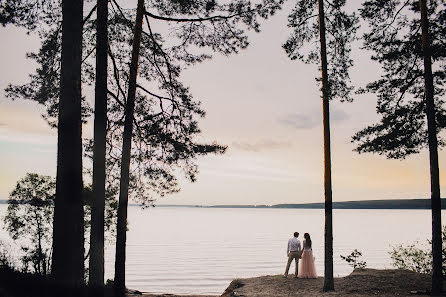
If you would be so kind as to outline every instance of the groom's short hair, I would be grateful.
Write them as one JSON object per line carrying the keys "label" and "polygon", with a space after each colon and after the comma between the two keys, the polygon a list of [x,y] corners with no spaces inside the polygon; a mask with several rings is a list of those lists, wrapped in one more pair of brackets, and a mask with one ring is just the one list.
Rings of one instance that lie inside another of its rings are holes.
{"label": "groom's short hair", "polygon": [[298,237],[299,236],[299,232],[294,232],[294,237]]}

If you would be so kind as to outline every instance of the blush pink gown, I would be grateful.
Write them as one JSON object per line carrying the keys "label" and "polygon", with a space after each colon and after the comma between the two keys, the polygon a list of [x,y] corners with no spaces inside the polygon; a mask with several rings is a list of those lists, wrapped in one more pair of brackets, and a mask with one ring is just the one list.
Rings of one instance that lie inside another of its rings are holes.
{"label": "blush pink gown", "polygon": [[303,244],[303,251],[301,257],[299,270],[298,274],[298,278],[317,278],[317,274],[315,265],[314,258],[311,247],[307,247],[304,239]]}

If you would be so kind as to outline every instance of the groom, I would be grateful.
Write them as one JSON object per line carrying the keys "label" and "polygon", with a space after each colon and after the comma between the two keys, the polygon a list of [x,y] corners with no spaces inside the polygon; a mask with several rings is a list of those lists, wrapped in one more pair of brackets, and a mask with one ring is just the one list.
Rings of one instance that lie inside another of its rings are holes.
{"label": "groom", "polygon": [[295,271],[295,276],[297,279],[298,271],[298,267],[299,261],[301,254],[301,243],[299,239],[298,238],[299,234],[298,232],[294,232],[294,236],[288,240],[287,252],[288,260],[285,273],[284,276],[287,278],[290,265],[294,258],[296,264]]}

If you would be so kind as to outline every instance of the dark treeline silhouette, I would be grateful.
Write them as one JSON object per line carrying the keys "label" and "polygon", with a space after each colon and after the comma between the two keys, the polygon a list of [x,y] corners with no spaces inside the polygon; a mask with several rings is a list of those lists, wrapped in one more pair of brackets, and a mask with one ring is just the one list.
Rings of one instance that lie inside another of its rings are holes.
{"label": "dark treeline silhouette", "polygon": [[[332,205],[333,209],[431,209],[431,199],[389,199],[387,200],[363,200],[353,201],[333,202]],[[286,203],[288,204],[264,205],[225,205],[203,206],[194,206],[197,207],[224,208],[289,208],[312,209],[325,209],[325,203],[306,203],[298,204]],[[441,198],[441,205],[442,209],[446,209],[446,198]],[[195,207],[193,206],[183,206],[186,207]]]}

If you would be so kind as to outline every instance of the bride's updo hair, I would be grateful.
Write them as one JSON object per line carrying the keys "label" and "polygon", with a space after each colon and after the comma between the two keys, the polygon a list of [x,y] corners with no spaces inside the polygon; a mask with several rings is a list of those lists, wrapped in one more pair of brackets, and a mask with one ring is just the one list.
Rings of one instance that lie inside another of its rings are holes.
{"label": "bride's updo hair", "polygon": [[311,248],[312,247],[312,243],[309,233],[305,233],[304,235],[305,241],[306,246]]}

